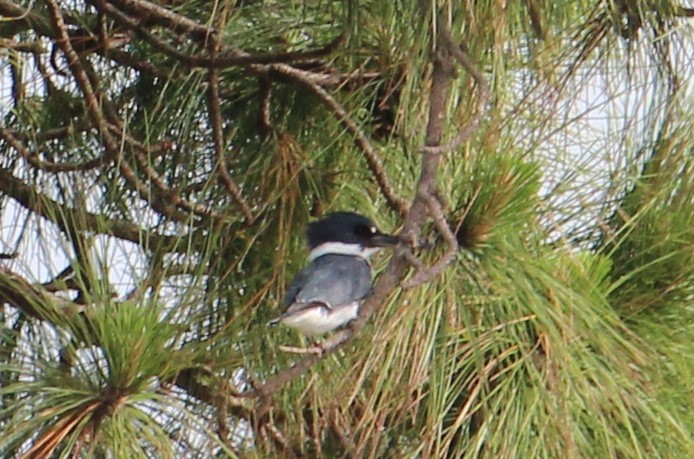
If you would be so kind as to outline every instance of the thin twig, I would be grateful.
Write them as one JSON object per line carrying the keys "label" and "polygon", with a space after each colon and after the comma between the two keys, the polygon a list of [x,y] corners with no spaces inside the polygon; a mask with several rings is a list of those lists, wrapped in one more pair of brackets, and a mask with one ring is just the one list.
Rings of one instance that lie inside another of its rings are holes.
{"label": "thin twig", "polygon": [[347,427],[344,426],[340,421],[341,414],[337,408],[333,408],[332,412],[329,418],[331,429],[334,434],[337,438],[346,453],[354,453],[356,450],[356,446]]}
{"label": "thin twig", "polygon": [[266,75],[258,75],[259,97],[260,101],[259,105],[258,128],[263,139],[266,139],[274,130],[271,118],[271,112],[272,86]]}
{"label": "thin twig", "polygon": [[407,215],[409,209],[407,203],[402,197],[398,196],[388,178],[381,159],[366,135],[352,119],[345,109],[324,89],[311,80],[305,77],[306,72],[300,71],[288,65],[279,64],[271,66],[273,69],[296,80],[311,89],[336,116],[343,125],[355,136],[357,144],[363,152],[373,176],[389,206],[403,217]]}
{"label": "thin twig", "polygon": [[156,192],[140,180],[137,174],[127,162],[123,161],[119,161],[118,165],[121,176],[125,179],[128,184],[133,187],[141,199],[147,202],[155,211],[172,220],[180,222],[184,222],[188,220],[190,215],[177,209],[170,199],[160,199],[160,193]]}
{"label": "thin twig", "polygon": [[80,133],[86,131],[88,128],[84,126],[77,126],[70,124],[72,125],[48,129],[40,133],[34,133],[28,134],[24,131],[20,130],[13,130],[1,128],[3,131],[8,133],[18,141],[24,141],[33,140],[39,142],[44,142],[54,140],[61,140],[75,133]]}
{"label": "thin twig", "polygon": [[[10,49],[14,51],[28,53],[35,55],[42,54],[47,52],[43,45],[40,41],[29,41],[21,42],[6,38],[0,36],[0,49]],[[15,17],[10,19],[15,20]]]}
{"label": "thin twig", "polygon": [[106,57],[116,63],[121,67],[128,67],[141,73],[147,75],[147,74],[167,80],[173,76],[181,77],[186,74],[185,70],[179,66],[171,68],[164,65],[158,65],[146,60],[137,58],[127,52],[118,49],[100,48],[96,54]]}
{"label": "thin twig", "polygon": [[58,163],[50,161],[41,160],[38,155],[29,151],[14,135],[11,131],[0,127],[0,137],[6,141],[16,152],[26,160],[28,164],[37,169],[44,170],[48,172],[59,172],[82,171],[93,169],[103,164],[105,160],[104,156],[83,162],[74,162]]}
{"label": "thin twig", "polygon": [[288,439],[275,425],[268,421],[264,426],[267,432],[274,442],[281,447],[284,453],[284,457],[291,458],[297,457]]}
{"label": "thin twig", "polygon": [[314,386],[312,392],[314,405],[313,408],[317,413],[311,417],[310,435],[313,445],[313,451],[314,457],[321,459],[325,458],[322,445],[323,437],[322,432],[324,428],[325,421],[320,412],[321,410],[317,404],[315,387]]}
{"label": "thin twig", "polygon": [[[192,203],[184,198],[175,190],[168,186],[160,175],[151,165],[148,157],[149,151],[145,146],[123,133],[123,137],[133,148],[134,157],[138,167],[144,172],[148,179],[158,190],[155,194],[161,199],[166,200],[172,206],[180,207],[193,213],[201,217],[209,219],[217,219],[224,218],[219,213],[206,207],[204,205]],[[121,167],[126,163],[122,162]]]}
{"label": "thin twig", "polygon": [[66,56],[69,66],[77,84],[84,95],[87,105],[88,112],[94,121],[101,137],[106,150],[106,154],[103,158],[103,163],[107,163],[119,157],[119,146],[108,130],[106,121],[101,113],[100,106],[97,94],[92,85],[86,72],[82,66],[78,55],[72,46],[66,25],[63,18],[61,9],[55,0],[47,0],[54,26],[57,32],[58,37],[56,44]]}
{"label": "thin twig", "polygon": [[[224,153],[224,145],[222,121],[220,105],[219,84],[219,69],[213,68],[209,70],[208,76],[209,88],[208,93],[209,115],[212,128],[215,154],[217,165],[222,181],[226,189],[238,207],[245,220],[246,225],[250,225],[254,222],[255,218],[248,204],[243,196],[241,189],[231,176],[226,165],[226,159]],[[218,46],[216,38],[213,38],[213,42],[211,51],[212,57],[216,54]]]}

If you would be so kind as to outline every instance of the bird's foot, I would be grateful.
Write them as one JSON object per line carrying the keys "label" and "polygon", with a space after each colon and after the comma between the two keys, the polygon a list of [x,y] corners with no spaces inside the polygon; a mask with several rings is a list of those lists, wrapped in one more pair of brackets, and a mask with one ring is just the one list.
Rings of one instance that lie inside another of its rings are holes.
{"label": "bird's foot", "polygon": [[305,348],[297,347],[280,345],[279,350],[290,353],[301,354],[306,354],[323,355],[324,351],[323,347],[319,344],[315,344]]}

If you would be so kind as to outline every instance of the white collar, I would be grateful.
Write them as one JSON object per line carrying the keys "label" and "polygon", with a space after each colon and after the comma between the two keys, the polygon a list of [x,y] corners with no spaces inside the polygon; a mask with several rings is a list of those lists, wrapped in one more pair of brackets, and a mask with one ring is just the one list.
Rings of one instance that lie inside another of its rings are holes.
{"label": "white collar", "polygon": [[368,261],[370,257],[380,249],[380,247],[366,247],[356,244],[349,244],[337,242],[327,242],[315,247],[309,252],[308,261],[311,262],[320,257],[329,254],[353,256],[360,257],[367,261]]}

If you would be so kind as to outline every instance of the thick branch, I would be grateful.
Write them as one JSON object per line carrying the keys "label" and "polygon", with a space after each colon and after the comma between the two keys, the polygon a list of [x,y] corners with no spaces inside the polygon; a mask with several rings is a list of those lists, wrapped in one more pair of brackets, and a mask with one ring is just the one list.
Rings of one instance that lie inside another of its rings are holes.
{"label": "thick branch", "polygon": [[0,36],[9,38],[24,30],[31,29],[42,35],[53,37],[55,34],[51,27],[50,21],[42,15],[26,10],[11,0],[0,0],[0,16],[4,18],[0,25]]}
{"label": "thick branch", "polygon": [[436,146],[428,145],[421,149],[422,152],[429,152],[437,154],[444,154],[453,151],[470,138],[471,135],[475,132],[487,110],[487,104],[489,95],[488,90],[488,85],[484,76],[470,59],[467,53],[454,41],[449,32],[445,28],[441,28],[440,32],[440,43],[463,67],[467,72],[471,74],[478,86],[478,102],[476,112],[468,122],[466,126],[462,128],[451,142],[442,146],[438,146],[439,141]]}
{"label": "thick branch", "polygon": [[[109,0],[109,3],[123,11],[134,15],[149,25],[157,25],[165,27],[175,33],[189,33],[199,39],[206,40],[212,38],[217,32],[212,28],[202,25],[197,22],[157,4],[143,0]],[[96,3],[92,0],[89,0],[89,3]]]}

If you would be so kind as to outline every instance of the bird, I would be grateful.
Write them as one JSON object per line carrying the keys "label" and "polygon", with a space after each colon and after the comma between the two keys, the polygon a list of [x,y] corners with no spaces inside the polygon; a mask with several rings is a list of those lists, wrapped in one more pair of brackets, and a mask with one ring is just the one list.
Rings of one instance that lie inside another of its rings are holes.
{"label": "bird", "polygon": [[381,232],[370,219],[358,213],[342,211],[332,213],[320,220],[309,224],[306,233],[309,248],[308,263],[294,278],[290,284],[283,305],[284,313],[268,322],[272,325],[281,323],[306,335],[320,335],[341,327],[357,317],[361,304],[372,288],[372,275],[369,260],[371,256],[382,248],[397,245],[399,241],[398,237]]}

